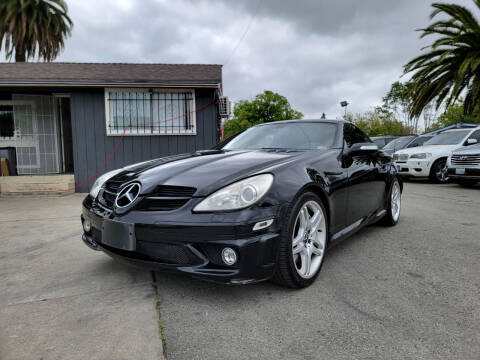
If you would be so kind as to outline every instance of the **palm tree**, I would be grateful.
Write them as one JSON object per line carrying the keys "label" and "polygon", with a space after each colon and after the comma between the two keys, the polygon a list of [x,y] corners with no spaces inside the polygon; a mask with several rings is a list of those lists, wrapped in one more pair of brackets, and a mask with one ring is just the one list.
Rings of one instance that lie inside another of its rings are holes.
{"label": "palm tree", "polygon": [[15,62],[24,62],[29,58],[34,58],[37,53],[40,58],[46,61],[51,61],[56,58],[64,46],[64,40],[66,36],[70,35],[73,24],[67,13],[67,6],[64,0],[0,0],[0,48],[3,43],[7,59],[11,59],[15,52]]}
{"label": "palm tree", "polygon": [[[465,96],[464,107],[464,114],[471,114],[476,105],[480,104],[480,24],[471,11],[465,7],[454,4],[435,3],[431,6],[436,9],[431,13],[430,18],[435,18],[438,14],[446,17],[433,23],[425,29],[421,29],[422,33],[421,38],[431,35],[435,35],[435,40],[431,45],[426,47],[430,51],[415,58],[405,65],[405,73],[414,72],[412,79],[415,85],[413,90],[414,94],[413,100],[409,110],[412,117],[418,117],[430,103],[435,103],[437,111],[443,103],[447,107],[457,101],[461,96]],[[476,6],[480,9],[480,0],[473,0]]]}

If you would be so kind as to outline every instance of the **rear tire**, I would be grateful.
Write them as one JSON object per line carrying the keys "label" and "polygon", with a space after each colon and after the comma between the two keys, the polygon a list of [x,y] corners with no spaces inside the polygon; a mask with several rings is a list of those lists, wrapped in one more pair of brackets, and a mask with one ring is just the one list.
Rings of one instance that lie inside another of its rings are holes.
{"label": "rear tire", "polygon": [[294,288],[301,288],[309,286],[314,282],[320,271],[324,260],[328,238],[328,219],[324,204],[320,198],[315,194],[311,192],[305,192],[299,196],[293,205],[289,210],[287,216],[288,221],[281,234],[276,270],[272,281],[283,286]]}
{"label": "rear tire", "polygon": [[432,182],[437,183],[446,183],[450,180],[449,179],[446,167],[446,159],[440,159],[436,161],[435,162],[432,166],[429,177]]}

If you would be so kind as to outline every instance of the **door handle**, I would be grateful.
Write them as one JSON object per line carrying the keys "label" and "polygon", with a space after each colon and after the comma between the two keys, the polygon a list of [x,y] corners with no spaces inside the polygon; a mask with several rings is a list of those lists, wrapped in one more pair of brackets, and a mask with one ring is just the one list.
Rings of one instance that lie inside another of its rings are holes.
{"label": "door handle", "polygon": [[330,176],[338,176],[343,174],[343,172],[327,171],[325,171],[325,175]]}

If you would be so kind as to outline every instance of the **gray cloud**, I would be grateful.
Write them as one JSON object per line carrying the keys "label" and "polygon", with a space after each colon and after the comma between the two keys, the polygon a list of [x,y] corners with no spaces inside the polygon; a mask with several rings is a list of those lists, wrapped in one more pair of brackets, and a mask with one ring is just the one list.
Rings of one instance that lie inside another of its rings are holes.
{"label": "gray cloud", "polygon": [[[339,101],[346,99],[351,103],[350,110],[356,112],[378,105],[391,83],[399,79],[404,64],[419,52],[425,41],[420,41],[415,29],[428,25],[431,9],[429,0],[296,0],[263,0],[253,25],[231,60],[224,69],[224,91],[234,100],[249,98],[266,89],[276,91],[288,97],[294,107],[310,117],[318,117],[324,111],[330,117],[342,116]],[[92,61],[225,63],[257,8],[258,0],[142,0],[67,0],[75,25],[72,36],[67,42],[65,52],[59,57],[58,61]],[[455,2],[474,6],[472,1],[462,0]]]}

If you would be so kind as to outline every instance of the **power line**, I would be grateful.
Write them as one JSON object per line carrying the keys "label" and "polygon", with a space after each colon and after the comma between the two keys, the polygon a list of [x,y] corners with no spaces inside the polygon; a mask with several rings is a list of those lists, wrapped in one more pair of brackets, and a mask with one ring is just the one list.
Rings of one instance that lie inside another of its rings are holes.
{"label": "power line", "polygon": [[233,56],[236,51],[246,36],[256,17],[258,13],[260,7],[263,1],[264,0],[259,0],[256,7],[254,12],[244,32],[235,46],[232,51],[226,62],[224,63],[224,67],[229,63]]}

